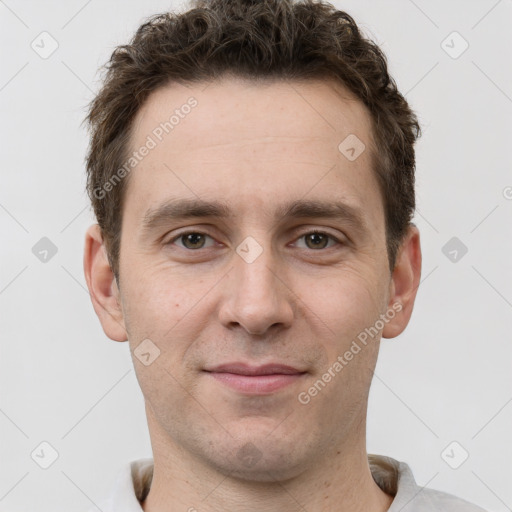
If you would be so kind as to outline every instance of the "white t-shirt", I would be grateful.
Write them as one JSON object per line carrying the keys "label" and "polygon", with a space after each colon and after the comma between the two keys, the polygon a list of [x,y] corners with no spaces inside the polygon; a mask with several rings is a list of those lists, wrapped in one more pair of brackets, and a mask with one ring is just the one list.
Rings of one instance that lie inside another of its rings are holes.
{"label": "white t-shirt", "polygon": [[[485,510],[464,500],[447,493],[418,486],[415,481],[411,470],[407,464],[385,456],[369,454],[368,459],[373,478],[382,490],[395,497],[387,512],[486,512]],[[149,491],[153,472],[153,459],[141,459],[127,464],[119,474],[115,484],[108,498],[98,505],[102,512],[142,512],[141,503]],[[98,508],[90,508],[90,512],[97,512]]]}

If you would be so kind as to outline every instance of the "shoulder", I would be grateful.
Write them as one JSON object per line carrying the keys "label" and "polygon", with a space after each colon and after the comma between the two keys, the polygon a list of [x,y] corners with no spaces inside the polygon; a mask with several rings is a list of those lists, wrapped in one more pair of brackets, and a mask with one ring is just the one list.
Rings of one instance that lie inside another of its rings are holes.
{"label": "shoulder", "polygon": [[441,510],[444,512],[487,512],[482,508],[469,502],[451,494],[424,487],[420,494],[424,494],[423,500],[428,507],[431,507],[425,510]]}
{"label": "shoulder", "polygon": [[99,509],[103,512],[143,512],[140,503],[147,493],[151,484],[153,473],[153,459],[141,459],[125,464],[118,472],[115,482],[108,495],[99,503],[90,508],[87,512],[98,512]]}
{"label": "shoulder", "polygon": [[405,463],[386,456],[369,454],[368,458],[373,477],[377,484],[386,492],[395,497],[388,512],[431,512],[435,511],[452,512],[486,512],[484,509],[458,497],[448,493],[430,488],[419,486],[416,482],[410,467]]}

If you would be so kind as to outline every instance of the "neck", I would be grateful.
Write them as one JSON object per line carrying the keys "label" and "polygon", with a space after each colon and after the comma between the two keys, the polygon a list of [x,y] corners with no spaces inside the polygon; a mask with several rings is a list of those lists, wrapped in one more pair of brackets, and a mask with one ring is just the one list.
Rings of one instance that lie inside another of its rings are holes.
{"label": "neck", "polygon": [[276,478],[269,482],[244,480],[221,473],[175,443],[159,428],[154,418],[148,418],[150,427],[154,457],[154,471],[150,492],[142,504],[143,512],[173,512],[177,510],[192,512],[227,512],[241,509],[245,512],[321,512],[386,512],[394,499],[380,489],[372,477],[366,451],[364,429],[357,429],[364,433],[356,443],[353,439],[335,448],[316,465],[310,465],[299,475],[285,480]]}

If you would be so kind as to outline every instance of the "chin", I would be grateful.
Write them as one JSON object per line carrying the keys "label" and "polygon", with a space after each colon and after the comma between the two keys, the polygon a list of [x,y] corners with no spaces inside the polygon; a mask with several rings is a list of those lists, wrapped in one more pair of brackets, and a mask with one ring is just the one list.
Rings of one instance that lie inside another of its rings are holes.
{"label": "chin", "polygon": [[[281,484],[298,476],[305,470],[304,466],[296,462],[292,465],[288,462],[272,460],[268,460],[263,456],[260,460],[252,465],[248,465],[244,462],[234,461],[230,464],[223,463],[215,468],[220,472],[232,478],[247,482],[254,482],[267,483],[278,482]],[[271,457],[275,460],[275,454]]]}
{"label": "chin", "polygon": [[292,479],[306,470],[306,465],[310,463],[312,458],[302,451],[304,444],[300,442],[292,442],[290,437],[279,439],[269,439],[265,433],[259,437],[255,435],[251,436],[244,436],[245,440],[238,442],[234,447],[231,438],[231,446],[225,446],[225,449],[220,449],[221,443],[215,445],[216,451],[207,457],[216,470],[226,475],[240,480],[256,482],[282,482]]}

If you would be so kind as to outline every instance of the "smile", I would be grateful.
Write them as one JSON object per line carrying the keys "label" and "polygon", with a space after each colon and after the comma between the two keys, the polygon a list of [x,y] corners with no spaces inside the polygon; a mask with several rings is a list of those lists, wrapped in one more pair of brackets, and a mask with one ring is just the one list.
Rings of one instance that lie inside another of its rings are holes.
{"label": "smile", "polygon": [[278,364],[271,364],[255,367],[242,363],[231,363],[204,370],[209,375],[217,381],[234,390],[246,394],[267,394],[284,388],[294,383],[307,373],[286,365]]}

